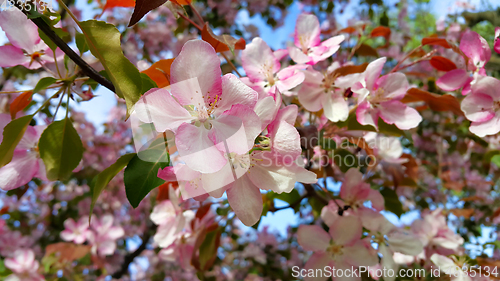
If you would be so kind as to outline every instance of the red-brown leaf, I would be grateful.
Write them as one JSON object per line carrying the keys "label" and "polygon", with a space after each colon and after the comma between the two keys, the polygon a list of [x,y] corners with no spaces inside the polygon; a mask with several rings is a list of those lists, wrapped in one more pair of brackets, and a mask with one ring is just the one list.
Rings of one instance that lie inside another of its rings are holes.
{"label": "red-brown leaf", "polygon": [[164,59],[166,60],[161,60],[155,63],[149,68],[141,72],[149,76],[157,85],[160,88],[166,87],[166,86],[170,85],[170,69],[172,62],[173,64],[174,59]]}
{"label": "red-brown leaf", "polygon": [[444,57],[440,56],[433,56],[430,61],[430,64],[436,69],[440,71],[449,71],[453,70],[457,68],[456,64],[452,61]]}
{"label": "red-brown leaf", "polygon": [[214,34],[210,27],[209,28],[208,23],[206,23],[203,28],[201,35],[202,39],[212,45],[216,52],[233,51],[236,49],[241,50],[245,49],[246,43],[244,38],[236,39],[229,35],[225,34],[219,36]]}
{"label": "red-brown leaf", "polygon": [[136,3],[135,0],[107,0],[107,1],[103,9],[104,10],[110,9],[116,7],[134,7]]}
{"label": "red-brown leaf", "polygon": [[460,103],[455,96],[449,95],[439,95],[415,88],[410,88],[407,92],[405,96],[401,101],[404,103],[408,103],[413,102],[422,101],[426,102],[431,109],[435,111],[450,111],[459,116],[463,116],[463,113],[460,107]]}
{"label": "red-brown leaf", "polygon": [[431,37],[427,37],[422,39],[422,44],[423,46],[428,45],[437,45],[441,46],[445,48],[451,48],[451,47],[447,40],[443,38]]}
{"label": "red-brown leaf", "polygon": [[390,28],[384,26],[380,26],[375,28],[374,28],[371,33],[371,37],[382,37],[389,38],[391,32]]}
{"label": "red-brown leaf", "polygon": [[11,118],[15,120],[16,114],[20,111],[21,111],[29,105],[32,99],[33,92],[32,91],[28,91],[21,94],[17,97],[14,100],[10,105],[10,110]]}

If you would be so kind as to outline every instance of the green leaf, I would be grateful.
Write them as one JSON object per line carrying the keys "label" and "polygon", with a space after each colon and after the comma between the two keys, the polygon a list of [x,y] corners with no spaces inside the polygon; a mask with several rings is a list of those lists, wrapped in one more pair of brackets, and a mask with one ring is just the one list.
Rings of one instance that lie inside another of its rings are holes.
{"label": "green leaf", "polygon": [[359,165],[359,160],[357,156],[349,151],[345,149],[334,149],[333,152],[332,156],[335,164],[339,167],[342,172],[345,173],[351,168],[360,166]]}
{"label": "green leaf", "polygon": [[39,81],[33,90],[33,93],[36,93],[47,88],[55,83],[56,83],[57,79],[52,77],[45,77],[40,80]]}
{"label": "green leaf", "polygon": [[73,171],[81,161],[83,153],[83,146],[80,138],[71,121],[67,118],[51,123],[44,131],[41,136],[39,142],[39,151],[46,168],[47,178],[50,180],[64,180],[70,177]]}
{"label": "green leaf", "polygon": [[402,204],[399,199],[395,191],[392,189],[384,187],[380,192],[384,198],[385,209],[395,214],[399,217],[404,213]]}
{"label": "green leaf", "polygon": [[88,51],[89,51],[89,47],[85,39],[85,37],[84,35],[80,33],[76,33],[75,38],[75,42],[79,50],[80,54],[82,54]]}
{"label": "green leaf", "polygon": [[92,197],[91,207],[89,217],[89,219],[92,214],[95,203],[101,193],[107,185],[117,173],[121,171],[130,161],[137,153],[130,153],[121,156],[116,162],[104,170],[95,177],[92,182],[90,186]]}
{"label": "green leaf", "polygon": [[500,155],[496,154],[498,155],[493,155],[495,156],[491,157],[491,162],[497,166],[498,167],[500,167]]}
{"label": "green leaf", "polygon": [[[158,170],[167,167],[169,163],[169,159],[168,152],[164,150],[151,149],[140,152],[131,159],[126,168],[124,174],[124,180],[127,198],[132,206],[136,208],[145,196],[152,190],[165,182],[165,181],[157,177]],[[148,161],[142,160],[144,159],[148,159]]]}
{"label": "green leaf", "polygon": [[150,90],[150,89],[158,87],[157,86],[157,85],[150,77],[143,73],[141,73],[142,85],[141,95],[142,94],[143,94]]}
{"label": "green leaf", "polygon": [[102,21],[89,20],[80,23],[85,38],[91,52],[101,63],[105,69],[108,75],[110,80],[116,88],[116,94],[120,97],[125,99],[127,105],[128,113],[130,114],[134,104],[139,100],[142,90],[142,81],[140,73],[136,67],[125,57],[121,48],[120,33],[115,26]]}
{"label": "green leaf", "polygon": [[49,48],[53,51],[57,49],[57,45],[42,31],[39,28],[38,32],[40,37],[44,43],[48,45]]}
{"label": "green leaf", "polygon": [[10,123],[5,126],[3,133],[3,139],[0,145],[0,167],[3,167],[11,161],[16,147],[22,138],[27,128],[33,117],[33,115],[27,115],[11,121]]}
{"label": "green leaf", "polygon": [[217,230],[211,231],[207,233],[205,239],[201,245],[199,249],[199,257],[200,267],[203,271],[207,271],[211,268],[214,263],[217,256],[217,250],[220,243],[221,231],[220,227]]}

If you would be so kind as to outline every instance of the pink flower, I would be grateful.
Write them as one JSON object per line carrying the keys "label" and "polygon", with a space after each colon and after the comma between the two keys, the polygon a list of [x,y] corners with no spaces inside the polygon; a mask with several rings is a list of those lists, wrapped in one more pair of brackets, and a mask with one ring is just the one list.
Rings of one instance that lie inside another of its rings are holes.
{"label": "pink flower", "polygon": [[500,94],[498,89],[500,89],[500,81],[492,77],[483,77],[471,86],[471,94],[465,97],[461,104],[461,108],[468,120],[472,121],[471,125],[469,129],[471,132],[481,137],[488,135],[494,135],[500,131]]}
{"label": "pink flower", "polygon": [[113,226],[113,222],[114,218],[111,214],[106,214],[99,220],[93,216],[91,222],[91,226],[93,230],[88,236],[88,240],[92,246],[92,252],[97,253],[102,256],[112,255],[116,249],[116,240],[124,236],[124,229],[120,226]]}
{"label": "pink flower", "polygon": [[485,76],[486,74],[483,66],[490,60],[491,54],[490,48],[486,40],[477,33],[473,31],[469,31],[464,33],[460,41],[460,49],[469,59],[469,63],[467,67],[472,73],[472,78],[468,71],[464,69],[455,69],[448,72],[436,81],[436,85],[445,91],[454,91],[463,87],[462,94],[465,95],[470,92],[470,87],[478,78],[478,76]]}
{"label": "pink flower", "polygon": [[281,69],[281,65],[279,59],[267,44],[259,37],[253,39],[251,43],[246,46],[245,50],[242,51],[242,65],[253,88],[258,89],[259,95],[262,97],[272,94],[277,94],[276,90],[280,93],[290,95],[289,90],[299,85],[304,79],[304,75],[300,70],[305,68],[305,65],[294,65]]}
{"label": "pink flower", "polygon": [[[31,69],[36,69],[41,67],[46,62],[54,62],[53,51],[40,39],[37,26],[33,23],[18,9],[10,9],[8,10],[0,11],[0,25],[12,45],[8,45],[0,46],[0,67],[9,67],[18,65],[22,65]],[[64,57],[64,53],[57,48],[57,59]]]}
{"label": "pink flower", "polygon": [[[360,266],[369,266],[377,264],[378,258],[374,250],[366,240],[361,240],[362,231],[362,226],[359,220],[352,219],[352,217],[339,217],[327,232],[321,227],[317,225],[300,225],[297,234],[298,244],[305,250],[314,252],[305,265],[305,270],[311,270],[322,269],[328,266],[334,267],[337,269],[343,269]],[[305,280],[327,280],[327,277],[321,278],[305,278]],[[360,279],[352,278],[351,280],[362,280]]]}
{"label": "pink flower", "polygon": [[349,112],[349,104],[344,95],[346,89],[352,86],[360,75],[354,74],[336,78],[333,75],[334,70],[341,66],[338,62],[334,62],[328,69],[327,73],[324,74],[309,67],[305,72],[304,70],[305,78],[298,92],[298,98],[301,104],[308,110],[312,112],[316,112],[323,109],[326,117],[333,122],[344,121],[348,118]]}
{"label": "pink flower", "polygon": [[366,208],[363,204],[366,201],[370,200],[374,209],[379,211],[384,209],[384,199],[378,190],[372,189],[369,184],[364,182],[363,175],[359,170],[355,168],[351,168],[346,172],[344,181],[341,187],[340,196],[346,205],[350,206],[354,210]]}
{"label": "pink flower", "polygon": [[215,173],[200,173],[192,170],[185,166],[178,165],[174,167],[168,167],[158,172],[158,177],[171,181],[174,174],[179,182],[180,188],[191,197],[197,197],[208,193],[215,197],[221,197],[226,190],[229,203],[240,220],[247,226],[254,225],[260,218],[263,206],[262,196],[259,189],[272,190],[277,193],[288,192],[292,191],[296,182],[316,183],[316,174],[306,170],[294,161],[301,155],[300,137],[296,129],[293,125],[297,115],[297,106],[289,106],[280,110],[273,121],[267,126],[266,149],[262,150],[257,149],[248,154],[238,154],[232,153],[228,155],[230,161],[219,171]]}
{"label": "pink flower", "polygon": [[154,207],[153,211],[150,216],[151,220],[156,224],[159,225],[157,232],[154,237],[154,241],[162,248],[166,248],[170,246],[179,238],[190,231],[189,225],[195,216],[194,212],[190,210],[183,211],[179,206],[179,201],[175,192],[171,186],[169,189],[169,196],[170,200],[163,201]]}
{"label": "pink flower", "polygon": [[313,65],[330,57],[340,48],[340,44],[344,39],[344,35],[338,35],[322,42],[320,40],[320,34],[321,32],[319,22],[315,15],[307,14],[300,14],[297,20],[294,36],[294,42],[295,46],[288,47],[290,57],[297,63],[302,64],[309,64]]}
{"label": "pink flower", "polygon": [[494,51],[498,53],[499,55],[500,53],[500,39],[499,41],[500,35],[500,27],[496,27],[495,30],[495,36],[494,47]]}
{"label": "pink flower", "polygon": [[[231,74],[226,74],[221,79],[220,61],[212,46],[202,40],[193,40],[186,42],[180,53],[171,66],[171,89],[154,89],[147,92],[135,105],[135,111],[142,122],[152,122],[159,133],[170,129],[175,135],[175,142],[181,159],[193,170],[206,173],[212,173],[220,170],[227,163],[227,159],[224,155],[225,152],[247,153],[253,145],[256,136],[261,132],[261,126],[259,118],[253,110],[257,100],[257,93],[241,82],[238,78]],[[228,140],[231,136],[235,136],[232,140]]]}
{"label": "pink flower", "polygon": [[[0,189],[7,191],[20,187],[30,182],[32,178],[36,177],[46,181],[45,165],[39,155],[37,145],[39,138],[46,126],[28,126],[24,135],[15,150],[11,162],[0,168]],[[10,120],[10,116],[7,114],[0,114],[0,126],[3,132],[3,128]],[[0,142],[4,137],[0,136]]]}
{"label": "pink flower", "polygon": [[360,82],[358,82],[350,89],[358,95],[358,107],[356,113],[358,122],[363,125],[371,125],[378,129],[378,119],[379,117],[389,124],[395,124],[399,129],[406,130],[417,127],[422,118],[416,110],[406,105],[400,101],[405,95],[409,87],[407,79],[405,75],[401,73],[392,73],[379,77],[387,58],[383,57],[371,62],[367,67],[364,73],[364,79]]}
{"label": "pink flower", "polygon": [[28,249],[23,249],[21,250],[16,250],[12,258],[5,259],[5,266],[13,272],[13,275],[8,276],[6,280],[27,280],[34,281],[45,280],[42,275],[38,274],[37,271],[39,267],[39,263],[35,260],[35,256],[33,251]]}
{"label": "pink flower", "polygon": [[87,217],[83,217],[77,222],[70,218],[64,222],[65,230],[60,233],[62,240],[73,242],[77,244],[81,244],[85,242],[91,233],[89,229],[89,223]]}

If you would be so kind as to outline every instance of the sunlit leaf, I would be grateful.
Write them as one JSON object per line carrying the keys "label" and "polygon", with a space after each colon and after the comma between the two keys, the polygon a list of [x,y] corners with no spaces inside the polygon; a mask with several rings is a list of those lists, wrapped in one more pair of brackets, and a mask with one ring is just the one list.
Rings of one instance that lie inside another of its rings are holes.
{"label": "sunlit leaf", "polygon": [[27,128],[33,117],[33,115],[27,115],[11,121],[10,123],[5,126],[3,133],[3,139],[0,145],[0,167],[2,167],[9,163],[12,159],[15,149],[21,140]]}
{"label": "sunlit leaf", "polygon": [[72,123],[67,117],[65,119],[51,123],[44,131],[41,136],[38,144],[40,155],[46,167],[47,178],[50,180],[64,180],[70,177],[73,171],[81,161],[83,153],[83,146],[80,137],[77,132]]}

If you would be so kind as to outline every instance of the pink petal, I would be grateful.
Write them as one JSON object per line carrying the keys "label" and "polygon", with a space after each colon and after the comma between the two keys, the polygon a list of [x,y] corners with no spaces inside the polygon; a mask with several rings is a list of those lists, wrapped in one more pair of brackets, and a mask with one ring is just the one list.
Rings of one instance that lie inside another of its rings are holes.
{"label": "pink petal", "polygon": [[356,110],[356,117],[358,122],[362,125],[370,125],[376,128],[378,128],[378,119],[379,115],[378,110],[376,110],[372,109],[370,103],[365,101],[358,105],[358,106]]}
{"label": "pink petal", "polygon": [[[4,129],[7,124],[10,123],[11,119],[10,115],[6,113],[2,113],[1,115],[0,113],[0,131],[3,132]],[[0,143],[2,142],[3,138],[3,134],[4,133],[0,133]]]}
{"label": "pink petal", "polygon": [[190,113],[173,98],[168,90],[164,89],[152,89],[145,93],[135,105],[134,109],[137,116],[142,122],[154,124],[157,131],[162,132],[169,130],[176,131],[179,126],[184,123],[189,123],[193,118]]}
{"label": "pink petal", "polygon": [[422,118],[418,112],[418,111],[398,101],[389,101],[391,102],[380,103],[380,116],[386,123],[391,124],[395,124],[398,128],[402,130],[406,130],[417,127],[422,120]]}
{"label": "pink petal", "polygon": [[280,104],[277,104],[275,100],[272,96],[267,96],[256,103],[254,110],[257,115],[260,118],[261,122],[261,130],[264,130],[275,117],[279,109]]}
{"label": "pink petal", "polygon": [[363,240],[359,240],[351,246],[344,248],[344,257],[346,263],[355,266],[372,266],[378,263],[378,257],[375,251],[370,244]]}
{"label": "pink petal", "polygon": [[222,115],[210,122],[212,124],[212,128],[209,133],[210,139],[217,144],[219,150],[224,151],[229,148],[229,152],[234,152],[238,154],[244,154],[251,150],[254,144],[256,138],[261,132],[261,128],[260,119],[252,109],[243,105],[237,104],[232,106],[230,110],[227,111]]}
{"label": "pink petal", "polygon": [[9,10],[0,11],[0,26],[6,34],[7,37],[12,45],[25,50],[29,53],[32,53],[33,46],[39,43],[40,39],[37,26],[28,19],[24,13],[17,9],[7,9]]}
{"label": "pink petal", "polygon": [[337,52],[340,47],[340,43],[344,40],[344,35],[338,35],[322,42],[319,46],[315,47],[312,47],[312,53],[309,54],[309,57],[312,58],[312,64],[316,64],[316,63],[324,60],[330,57],[335,53]]}
{"label": "pink petal", "polygon": [[284,121],[292,125],[294,125],[298,114],[298,108],[296,105],[292,104],[285,107],[279,110],[275,118],[271,124],[269,124],[268,129],[269,135],[273,136],[276,132],[281,122]]}
{"label": "pink petal", "polygon": [[493,117],[487,121],[483,122],[473,122],[470,127],[469,130],[473,133],[480,137],[484,137],[487,135],[493,135],[499,132],[500,130],[500,117],[499,113],[496,113],[494,117]]}
{"label": "pink petal", "polygon": [[492,77],[481,77],[483,78],[476,80],[478,81],[471,86],[471,91],[474,93],[479,93],[483,94],[488,95],[495,101],[496,101],[500,100],[500,91],[497,89],[500,89],[500,80],[497,79]]}
{"label": "pink petal", "polygon": [[324,76],[321,72],[311,69],[310,69],[303,71],[305,78],[298,92],[298,98],[300,103],[308,110],[314,112],[321,110],[322,106],[321,102],[325,95],[324,90],[320,86],[324,77]]}
{"label": "pink petal", "polygon": [[241,221],[241,222],[247,226],[251,226],[258,222],[261,216],[263,207],[262,195],[261,194],[259,188],[254,185],[249,179],[244,176],[236,181],[233,186],[227,191],[227,195],[228,201],[231,207],[234,211],[236,215]]}
{"label": "pink petal", "polygon": [[[45,126],[39,126],[33,127],[35,126],[28,126],[23,137],[16,148],[18,150],[27,150],[32,149],[35,147],[38,142],[39,138],[41,134],[45,128]],[[36,127],[43,127],[43,129],[41,130],[37,129]]]}
{"label": "pink petal", "polygon": [[297,239],[300,246],[306,251],[325,251],[329,247],[331,238],[329,234],[321,227],[317,225],[300,225],[297,232]]}
{"label": "pink petal", "polygon": [[423,251],[423,246],[420,240],[415,236],[411,233],[404,230],[397,230],[392,232],[387,235],[388,240],[390,249],[396,252],[399,252],[406,255],[415,256],[419,254]]}
{"label": "pink petal", "polygon": [[213,141],[211,141],[208,135],[209,131],[202,126],[198,127],[184,122],[178,129],[175,140],[181,161],[185,162],[187,166],[196,171],[203,173],[212,173],[220,170],[225,165],[227,160],[223,155],[223,153],[218,150]]}
{"label": "pink petal", "polygon": [[486,40],[477,33],[473,31],[466,31],[463,35],[460,41],[460,48],[464,53],[468,57],[472,60],[475,66],[479,68],[483,67],[485,63],[489,61],[491,56],[491,51],[489,46]]}
{"label": "pink petal", "polygon": [[331,94],[326,96],[326,98],[323,102],[324,115],[331,121],[334,122],[344,121],[347,120],[349,113],[349,107],[348,103],[344,98],[344,97],[337,94]]}
{"label": "pink petal", "polygon": [[[256,160],[254,160],[248,174],[249,179],[258,187],[264,190],[271,190],[279,194],[284,192],[288,193],[293,190],[296,182],[311,183],[316,183],[316,174],[306,170],[293,162],[294,158],[290,157],[282,157],[281,155],[267,151],[262,152],[253,152],[251,158]],[[290,158],[289,161],[282,158]]]}
{"label": "pink petal", "polygon": [[500,41],[498,38],[495,40],[494,47],[494,51],[499,54],[500,54]]}
{"label": "pink petal", "polygon": [[288,55],[288,50],[286,49],[279,49],[275,51],[274,50],[273,54],[276,58],[277,59],[280,61],[285,57]]}
{"label": "pink petal", "polygon": [[317,270],[321,270],[322,271],[325,267],[330,265],[333,261],[331,255],[327,253],[323,252],[317,252],[312,255],[306,263],[304,267],[305,271],[305,275],[304,280],[309,281],[324,281],[330,279],[324,275],[319,275],[313,274],[314,277],[310,277],[308,273],[311,269],[311,272],[317,272]]}
{"label": "pink petal", "polygon": [[370,189],[370,192],[368,196],[367,200],[371,201],[372,206],[375,210],[379,211],[384,210],[385,207],[384,202],[385,202],[384,198],[380,193],[378,190]]}
{"label": "pink petal", "polygon": [[[20,49],[12,45],[7,45],[3,46],[0,46],[0,67],[10,67],[18,65],[22,65],[29,64],[30,60],[31,60],[30,57],[24,55],[23,51]],[[39,64],[38,67],[40,67]]]}
{"label": "pink petal", "polygon": [[216,115],[222,114],[225,111],[230,109],[234,105],[242,105],[246,106],[250,108],[254,108],[258,98],[257,92],[246,85],[241,81],[233,74],[227,74],[222,77],[222,94],[216,104],[217,106],[213,113]]}
{"label": "pink petal", "polygon": [[296,128],[283,120],[279,125],[277,130],[272,139],[272,150],[282,155],[288,155],[294,159],[298,157],[301,153],[300,140],[300,136]]}
{"label": "pink petal", "polygon": [[374,89],[375,83],[378,78],[379,78],[387,58],[383,57],[374,61],[369,64],[364,72],[365,74],[366,88],[370,91]]}
{"label": "pink petal", "polygon": [[320,41],[320,27],[318,19],[315,15],[307,14],[300,14],[297,19],[294,36],[294,43],[298,48],[305,49],[319,45]]}
{"label": "pink petal", "polygon": [[29,183],[34,176],[38,170],[38,163],[36,153],[24,151],[15,151],[12,161],[0,169],[0,189],[7,191],[14,189]]}
{"label": "pink petal", "polygon": [[436,82],[436,85],[440,88],[445,91],[454,91],[462,87],[464,87],[469,80],[469,73],[466,71],[462,69],[456,69],[448,72],[444,75],[439,78]]}
{"label": "pink petal", "polygon": [[468,120],[475,122],[484,122],[489,120],[495,116],[493,101],[492,97],[488,95],[479,92],[475,93],[469,95],[465,97],[461,104],[461,108]]}
{"label": "pink petal", "polygon": [[294,46],[289,46],[288,49],[289,54],[293,61],[297,63],[298,64],[305,64],[310,62],[311,60],[311,58],[300,49]]}
{"label": "pink petal", "polygon": [[385,97],[398,100],[403,98],[407,91],[409,86],[406,76],[402,73],[390,73],[392,74],[385,75],[379,78],[376,82],[376,87],[384,90],[383,95]]}
{"label": "pink petal", "polygon": [[166,181],[175,181],[177,180],[176,175],[174,169],[174,167],[170,166],[167,167],[163,169],[160,169],[158,170],[157,177],[162,179]]}
{"label": "pink petal", "polygon": [[337,245],[351,245],[357,241],[361,238],[362,230],[362,226],[361,221],[358,217],[352,216],[339,216],[330,227],[330,231],[329,231],[334,243]]}
{"label": "pink petal", "polygon": [[280,67],[280,63],[278,59],[274,56],[270,48],[261,38],[258,37],[253,39],[251,43],[246,46],[245,50],[242,51],[241,60],[242,58],[242,65],[247,75],[252,82],[265,81],[270,76],[279,71]]}
{"label": "pink petal", "polygon": [[204,41],[200,40],[190,40],[185,43],[181,51],[172,64],[171,69],[171,85],[179,82],[193,78],[197,78],[201,93],[186,92],[181,86],[178,91],[174,86],[172,89],[172,93],[179,101],[182,105],[194,104],[190,102],[193,95],[199,96],[203,96],[205,100],[213,101],[217,95],[221,95],[221,77],[220,60],[212,46]]}

